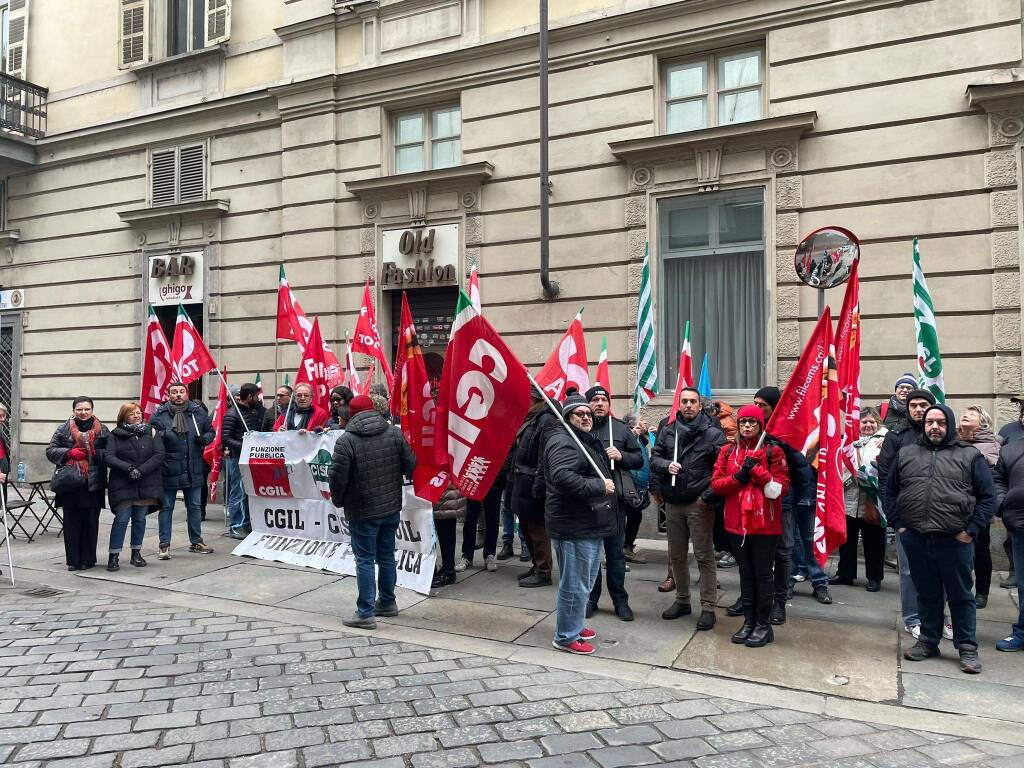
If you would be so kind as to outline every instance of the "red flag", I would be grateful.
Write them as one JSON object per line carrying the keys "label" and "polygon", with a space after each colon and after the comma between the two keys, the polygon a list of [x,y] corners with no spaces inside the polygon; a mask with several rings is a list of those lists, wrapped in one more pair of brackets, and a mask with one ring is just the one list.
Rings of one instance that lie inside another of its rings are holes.
{"label": "red flag", "polygon": [[228,399],[230,395],[226,383],[227,370],[223,371],[224,377],[221,381],[218,399],[212,419],[215,436],[213,441],[203,449],[203,457],[206,463],[210,467],[209,480],[209,500],[216,502],[219,476],[221,470],[223,449],[222,442],[222,429],[223,419],[229,405]]}
{"label": "red flag", "polygon": [[590,387],[589,378],[589,368],[582,322],[582,308],[570,324],[566,332],[537,376],[536,381],[545,392],[559,401],[564,401],[566,387],[572,383],[582,395]]}
{"label": "red flag", "polygon": [[[835,359],[835,349],[829,338],[829,354],[823,374],[820,425],[820,444],[817,460],[817,479],[815,524],[813,537],[815,558],[820,566],[824,566],[830,553],[846,541],[846,531],[844,490],[842,471],[843,442],[840,401],[841,397]],[[831,335],[831,327],[829,323],[827,335]]]}
{"label": "red flag", "polygon": [[852,446],[859,436],[860,402],[860,366],[861,328],[859,297],[859,262],[854,261],[837,325],[835,338],[836,360],[840,393],[840,407],[843,425],[843,447],[852,461]]}
{"label": "red flag", "polygon": [[378,360],[386,376],[389,390],[393,388],[393,376],[382,346],[371,296],[369,280],[366,281],[363,300],[355,330],[355,334],[352,345],[352,351],[365,354]]}
{"label": "red flag", "polygon": [[200,334],[188,316],[183,306],[179,305],[171,355],[171,360],[175,378],[186,385],[197,380],[210,371],[216,369],[216,365]]}
{"label": "red flag", "polygon": [[832,334],[830,310],[826,307],[801,355],[796,367],[785,387],[766,427],[766,432],[812,457],[818,450],[818,422],[822,399],[822,371],[828,355]]}
{"label": "red flag", "polygon": [[436,459],[435,439],[436,435],[436,410],[421,348],[416,333],[406,295],[403,291],[400,329],[401,359],[396,361],[397,368],[391,398],[392,412],[399,421],[402,431],[417,457],[413,478],[413,484],[416,495],[433,503],[439,501],[449,482],[449,475],[445,468],[446,462],[439,465]]}
{"label": "red flag", "polygon": [[313,387],[313,404],[325,411],[330,411],[329,393],[330,389],[326,380],[325,374],[326,364],[324,352],[324,347],[319,326],[318,319],[314,319],[312,328],[309,338],[309,343],[304,351],[296,377],[295,384],[308,383]]}
{"label": "red flag", "polygon": [[[294,294],[286,277],[283,265],[280,265],[276,338],[294,340],[301,350],[305,354],[313,325],[309,320]],[[332,388],[344,383],[344,372],[337,357],[327,344],[322,342],[325,365],[325,380],[328,387]]]}
{"label": "red flag", "polygon": [[140,401],[144,419],[148,422],[159,406],[164,402],[168,385],[172,378],[171,350],[154,310],[150,306],[143,360]]}
{"label": "red flag", "polygon": [[498,475],[531,403],[531,387],[526,369],[486,319],[475,311],[468,296],[461,290],[448,346],[437,401],[437,421],[436,462],[450,468],[453,482],[468,499],[483,500]]}

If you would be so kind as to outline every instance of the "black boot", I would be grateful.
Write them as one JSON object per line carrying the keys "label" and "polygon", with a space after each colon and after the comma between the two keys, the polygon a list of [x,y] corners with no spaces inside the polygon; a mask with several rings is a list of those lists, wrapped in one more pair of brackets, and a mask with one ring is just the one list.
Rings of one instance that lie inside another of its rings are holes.
{"label": "black boot", "polygon": [[738,597],[735,603],[726,608],[726,612],[728,616],[737,616],[744,615],[744,609],[742,597]]}
{"label": "black boot", "polygon": [[146,560],[141,556],[141,551],[136,549],[132,549],[130,561],[131,565],[138,567],[145,567],[147,564]]}
{"label": "black boot", "polygon": [[497,560],[502,561],[510,559],[513,555],[513,547],[511,542],[505,542],[500,551],[497,555]]}
{"label": "black boot", "polygon": [[106,570],[110,572],[115,572],[119,570],[119,554],[115,553],[111,553],[108,557],[108,562]]}
{"label": "black boot", "polygon": [[769,620],[772,625],[782,625],[786,623],[786,607],[784,602],[775,602],[770,613]]}
{"label": "black boot", "polygon": [[772,625],[767,622],[762,623],[758,622],[745,641],[746,647],[762,647],[767,644],[773,642],[774,637]]}
{"label": "black boot", "polygon": [[744,623],[737,632],[732,635],[731,642],[735,644],[744,644],[754,629],[755,625],[755,617],[752,609],[747,609],[744,616]]}
{"label": "black boot", "polygon": [[431,587],[435,589],[456,583],[456,575],[454,571],[451,571],[440,571],[436,573],[432,581]]}

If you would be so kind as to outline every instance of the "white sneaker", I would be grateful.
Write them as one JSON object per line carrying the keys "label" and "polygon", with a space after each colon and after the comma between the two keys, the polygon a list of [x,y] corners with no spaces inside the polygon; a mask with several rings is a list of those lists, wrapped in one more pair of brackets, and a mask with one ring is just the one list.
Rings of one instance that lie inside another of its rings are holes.
{"label": "white sneaker", "polygon": [[456,565],[454,570],[457,572],[464,572],[471,564],[465,557],[461,557]]}
{"label": "white sneaker", "polygon": [[920,625],[914,624],[916,625],[906,625],[904,629],[909,634],[916,640],[920,638]]}
{"label": "white sneaker", "polygon": [[945,623],[943,629],[943,635],[944,639],[949,640],[953,640],[953,628],[951,623]]}
{"label": "white sneaker", "polygon": [[495,556],[493,555],[488,555],[485,559],[485,566],[486,570],[492,572],[496,572],[498,569]]}
{"label": "white sneaker", "polygon": [[792,577],[795,582],[802,582],[806,581],[807,577],[806,575],[798,573]]}

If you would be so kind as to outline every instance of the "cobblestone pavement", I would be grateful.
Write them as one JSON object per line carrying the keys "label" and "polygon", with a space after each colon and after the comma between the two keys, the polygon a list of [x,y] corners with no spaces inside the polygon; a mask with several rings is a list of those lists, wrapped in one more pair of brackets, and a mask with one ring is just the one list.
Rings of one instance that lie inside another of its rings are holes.
{"label": "cobblestone pavement", "polygon": [[187,764],[214,768],[354,766],[433,768],[487,765],[508,768],[614,768],[654,764],[732,768],[811,765],[877,768],[958,764],[1019,768],[1024,762],[1024,748],[839,719],[529,665],[353,634],[179,608],[96,594],[71,593],[41,598],[8,592],[0,595],[0,764],[10,767],[127,768]]}

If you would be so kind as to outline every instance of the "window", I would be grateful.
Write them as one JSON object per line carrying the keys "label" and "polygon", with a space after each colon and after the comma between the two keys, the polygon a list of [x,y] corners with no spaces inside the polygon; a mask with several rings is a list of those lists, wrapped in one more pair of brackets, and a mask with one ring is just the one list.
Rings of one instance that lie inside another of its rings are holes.
{"label": "window", "polygon": [[28,14],[28,5],[27,0],[1,0],[0,5],[0,22],[2,22],[2,52],[3,56],[2,67],[4,72],[20,79],[27,79],[25,73]]}
{"label": "window", "polygon": [[155,206],[206,200],[206,148],[204,143],[185,146],[166,148],[152,151],[150,159],[150,178],[151,206]]}
{"label": "window", "polygon": [[[124,68],[148,62],[152,55],[158,59],[204,49],[227,40],[230,34],[231,0],[119,0],[120,10],[119,65]],[[151,53],[150,35],[156,42]]]}
{"label": "window", "polygon": [[717,125],[725,125],[761,119],[763,96],[762,51],[756,50],[711,55],[695,60],[672,64],[665,69],[666,112],[665,119],[666,133],[673,133],[697,130]]}
{"label": "window", "polygon": [[711,381],[716,390],[752,390],[764,385],[767,312],[764,261],[763,189],[661,199],[658,206],[660,270],[659,292],[661,359],[665,361],[662,391],[672,391],[676,381],[678,362],[686,322],[690,320],[694,375],[698,376],[704,353],[708,352]]}
{"label": "window", "polygon": [[393,120],[394,130],[393,136],[395,151],[394,169],[396,173],[406,173],[457,166],[461,161],[461,109],[458,105],[430,110],[396,115]]}

